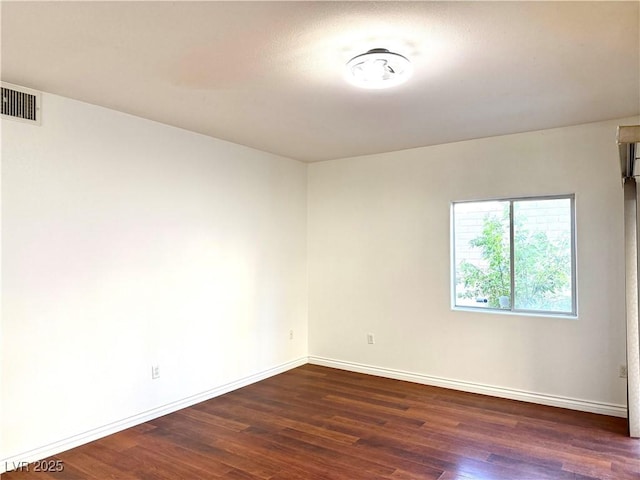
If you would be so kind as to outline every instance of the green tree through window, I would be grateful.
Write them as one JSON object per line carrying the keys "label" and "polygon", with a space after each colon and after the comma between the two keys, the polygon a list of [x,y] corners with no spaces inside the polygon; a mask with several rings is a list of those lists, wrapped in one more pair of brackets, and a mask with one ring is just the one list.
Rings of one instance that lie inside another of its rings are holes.
{"label": "green tree through window", "polygon": [[474,306],[486,308],[569,314],[575,313],[575,298],[573,284],[573,206],[573,197],[547,199],[541,198],[492,202],[473,202],[454,204],[455,306]]}

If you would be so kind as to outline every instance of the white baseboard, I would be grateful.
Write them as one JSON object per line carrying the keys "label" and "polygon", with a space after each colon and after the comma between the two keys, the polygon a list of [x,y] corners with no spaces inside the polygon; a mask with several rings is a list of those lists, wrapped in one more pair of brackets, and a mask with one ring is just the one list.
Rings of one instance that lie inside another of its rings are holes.
{"label": "white baseboard", "polygon": [[212,389],[138,414],[68,438],[46,445],[0,460],[0,474],[20,467],[25,462],[29,463],[34,462],[118,432],[179,410],[224,394],[308,363],[306,357],[302,357],[217,387]]}
{"label": "white baseboard", "polygon": [[627,406],[619,405],[545,394],[462,381],[373,366],[314,356],[309,356],[309,363],[324,366],[360,373],[440,387],[503,398],[593,413],[625,418],[627,417]]}

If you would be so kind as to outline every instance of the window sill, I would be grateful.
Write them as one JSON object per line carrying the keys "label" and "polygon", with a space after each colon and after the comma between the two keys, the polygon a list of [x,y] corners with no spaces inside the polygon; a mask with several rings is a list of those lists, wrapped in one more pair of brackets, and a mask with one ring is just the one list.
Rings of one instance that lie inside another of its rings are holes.
{"label": "window sill", "polygon": [[578,320],[578,315],[570,313],[565,314],[563,313],[546,313],[540,312],[518,311],[494,309],[479,307],[472,307],[452,306],[451,311],[457,311],[477,313],[502,315],[507,316],[543,317],[548,318],[553,318],[574,320]]}

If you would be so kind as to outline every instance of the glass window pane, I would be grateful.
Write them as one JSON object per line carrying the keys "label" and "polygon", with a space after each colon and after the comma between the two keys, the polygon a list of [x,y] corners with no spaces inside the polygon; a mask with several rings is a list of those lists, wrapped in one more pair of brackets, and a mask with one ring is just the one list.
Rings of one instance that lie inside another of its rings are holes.
{"label": "glass window pane", "polygon": [[491,308],[510,308],[510,251],[509,228],[509,201],[486,201],[485,202],[459,203],[454,205],[454,248],[455,270],[455,306],[461,306]]}
{"label": "glass window pane", "polygon": [[572,225],[571,198],[560,199],[538,199],[514,201],[514,309],[572,313],[572,274],[571,233]]}

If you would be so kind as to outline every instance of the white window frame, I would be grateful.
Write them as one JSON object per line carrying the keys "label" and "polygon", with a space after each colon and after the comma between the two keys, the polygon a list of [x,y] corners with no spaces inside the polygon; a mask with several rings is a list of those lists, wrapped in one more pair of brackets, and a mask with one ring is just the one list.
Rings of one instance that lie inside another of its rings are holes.
{"label": "white window frame", "polygon": [[[554,195],[496,198],[477,200],[451,201],[450,213],[451,285],[451,306],[452,310],[470,311],[511,315],[522,315],[552,317],[577,318],[578,314],[577,307],[578,300],[577,295],[577,264],[576,254],[577,250],[576,235],[576,217],[575,194]],[[571,236],[570,240],[571,252],[571,293],[572,307],[570,312],[541,310],[519,309],[514,307],[515,290],[514,285],[515,280],[514,251],[514,220],[513,216],[514,202],[524,201],[551,200],[556,199],[570,199],[570,220]],[[455,205],[467,203],[481,203],[483,202],[509,202],[510,283],[510,301],[509,308],[480,307],[457,305],[456,292],[455,210]]]}

